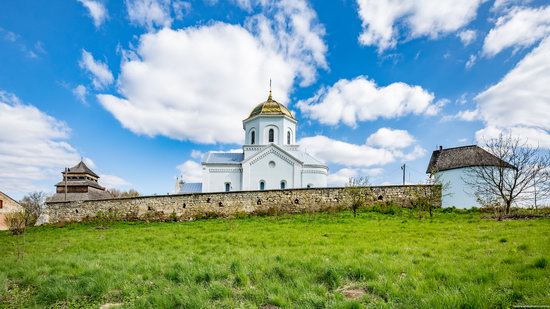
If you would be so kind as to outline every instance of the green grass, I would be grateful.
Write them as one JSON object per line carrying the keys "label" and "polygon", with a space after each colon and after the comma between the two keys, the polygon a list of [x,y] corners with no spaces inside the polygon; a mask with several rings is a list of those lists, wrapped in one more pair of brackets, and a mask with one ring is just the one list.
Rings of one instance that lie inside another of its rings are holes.
{"label": "green grass", "polygon": [[267,305],[297,308],[425,307],[429,308],[452,307],[478,308],[483,307],[508,307],[514,305],[550,305],[550,219],[504,221],[482,220],[479,213],[437,212],[432,220],[417,221],[415,212],[402,211],[393,215],[362,211],[356,219],[348,212],[259,217],[228,220],[219,219],[180,223],[117,223],[104,230],[91,223],[29,229],[22,237],[0,232],[0,307],[28,308],[59,307],[97,308],[104,303],[123,303],[125,307],[152,308],[235,308],[255,308]]}

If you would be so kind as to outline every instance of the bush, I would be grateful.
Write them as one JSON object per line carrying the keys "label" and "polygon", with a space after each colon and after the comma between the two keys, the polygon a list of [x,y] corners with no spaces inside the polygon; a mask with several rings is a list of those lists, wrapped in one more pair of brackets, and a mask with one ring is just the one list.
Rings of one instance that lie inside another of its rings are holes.
{"label": "bush", "polygon": [[8,227],[9,231],[14,235],[22,234],[26,231],[27,215],[23,212],[15,212],[13,213],[9,213],[5,215],[5,222]]}

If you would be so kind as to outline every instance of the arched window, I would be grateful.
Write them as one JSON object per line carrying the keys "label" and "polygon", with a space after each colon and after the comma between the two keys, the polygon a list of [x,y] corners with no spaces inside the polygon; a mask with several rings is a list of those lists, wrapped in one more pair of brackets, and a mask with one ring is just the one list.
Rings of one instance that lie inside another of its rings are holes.
{"label": "arched window", "polygon": [[226,182],[225,185],[225,192],[229,192],[231,187],[231,183],[230,182]]}
{"label": "arched window", "polygon": [[291,134],[289,130],[287,133],[287,144],[289,144],[290,146],[291,142]]}
{"label": "arched window", "polygon": [[251,134],[251,144],[255,144],[255,131],[252,131]]}
{"label": "arched window", "polygon": [[259,184],[260,190],[263,190],[261,191],[265,190],[265,183],[262,179],[262,182],[261,180]]}
{"label": "arched window", "polygon": [[283,189],[287,188],[286,187],[286,181],[282,180],[280,184],[280,188]]}
{"label": "arched window", "polygon": [[274,142],[274,131],[273,129],[269,129],[268,137],[268,139],[269,137],[268,142],[272,142],[270,143]]}

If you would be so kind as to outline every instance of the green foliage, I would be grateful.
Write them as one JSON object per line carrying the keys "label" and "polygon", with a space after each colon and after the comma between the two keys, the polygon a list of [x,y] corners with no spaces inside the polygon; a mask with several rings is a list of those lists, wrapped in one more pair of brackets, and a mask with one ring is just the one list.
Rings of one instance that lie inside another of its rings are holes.
{"label": "green foliage", "polygon": [[26,218],[28,217],[24,211],[20,212],[6,213],[4,217],[5,223],[12,235],[17,235],[22,234],[25,232],[27,224],[28,219]]}
{"label": "green foliage", "polygon": [[[176,223],[111,222],[108,229],[97,229],[97,223],[69,224],[63,228],[47,227],[34,227],[27,230],[23,237],[13,237],[6,233],[0,233],[0,308],[98,308],[107,303],[122,303],[124,308],[257,308],[273,306],[293,308],[508,308],[517,305],[549,303],[550,220],[546,219],[497,221],[481,219],[483,212],[438,208],[431,220],[416,221],[416,210],[399,208],[392,204],[380,203],[363,209],[356,219],[351,210],[341,212],[270,216],[227,220],[201,220]],[[351,289],[361,291],[360,297],[353,297],[345,292]]]}

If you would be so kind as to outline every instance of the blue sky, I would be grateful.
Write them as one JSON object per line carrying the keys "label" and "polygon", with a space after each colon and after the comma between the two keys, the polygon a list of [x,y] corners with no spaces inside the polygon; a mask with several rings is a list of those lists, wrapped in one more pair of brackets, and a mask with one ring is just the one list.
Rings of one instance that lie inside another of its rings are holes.
{"label": "blue sky", "polygon": [[52,191],[64,167],[75,165],[82,156],[101,177],[102,184],[123,189],[134,188],[145,194],[172,192],[177,175],[189,181],[200,180],[200,155],[208,151],[238,149],[244,136],[241,122],[255,105],[266,99],[271,77],[275,99],[289,106],[299,121],[298,136],[303,149],[329,163],[331,185],[341,185],[348,177],[368,175],[373,184],[400,183],[402,163],[408,164],[407,182],[423,183],[430,154],[439,144],[448,147],[476,143],[501,133],[509,133],[545,148],[550,148],[550,21],[549,1],[479,0],[443,1],[330,1],[212,0],[190,1],[156,0],[125,0],[35,1],[19,0],[0,3],[0,190],[18,198],[32,190]]}

